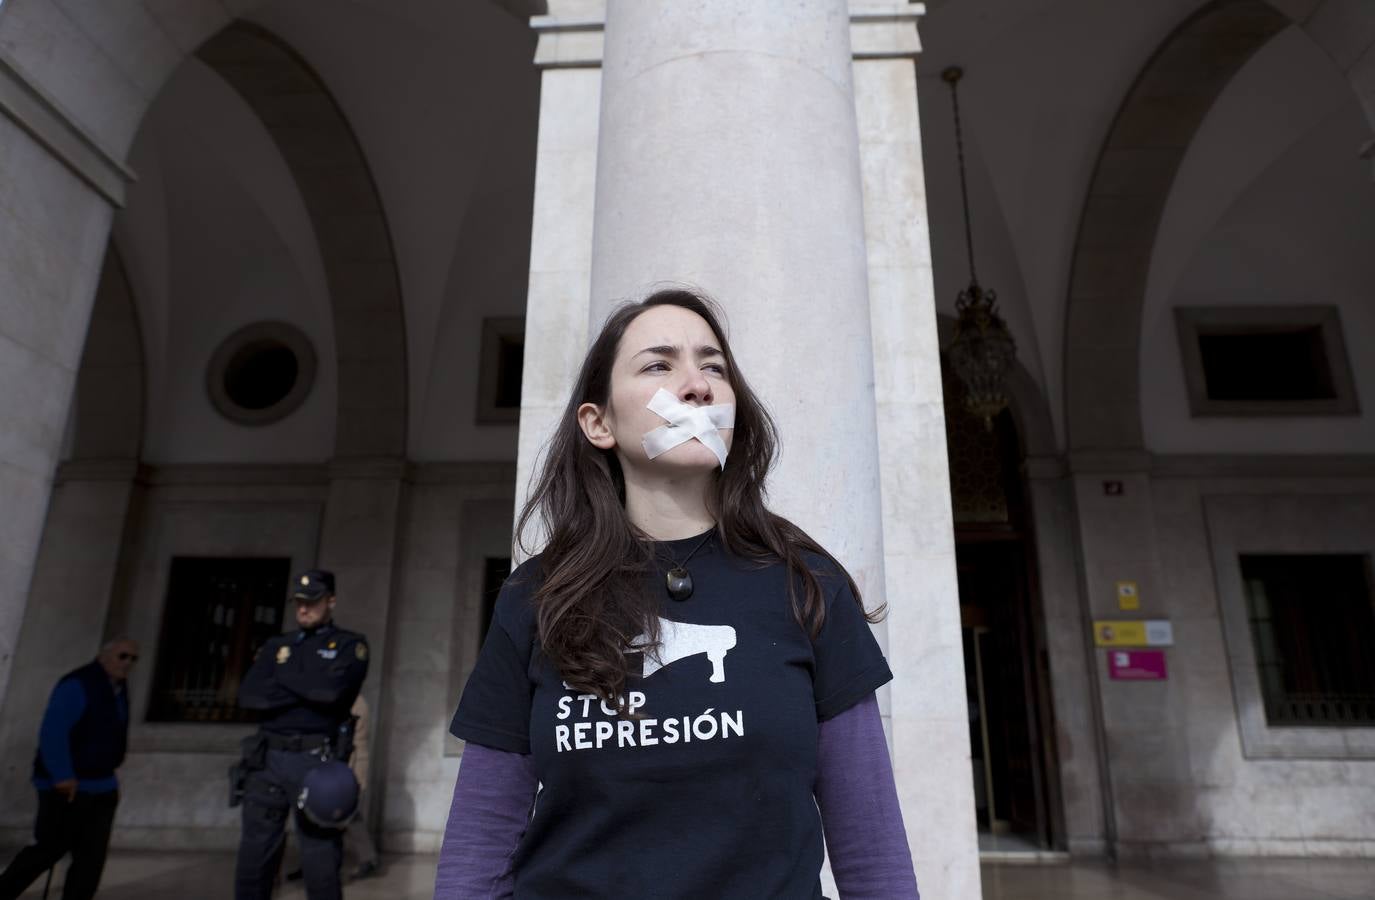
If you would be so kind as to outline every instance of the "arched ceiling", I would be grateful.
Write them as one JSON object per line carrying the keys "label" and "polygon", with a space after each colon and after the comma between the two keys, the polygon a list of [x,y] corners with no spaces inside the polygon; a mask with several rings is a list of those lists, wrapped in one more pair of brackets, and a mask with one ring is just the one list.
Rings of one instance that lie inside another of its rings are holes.
{"label": "arched ceiling", "polygon": [[303,60],[265,30],[237,22],[206,42],[196,53],[244,97],[268,129],[291,170],[312,219],[324,263],[333,308],[338,388],[335,455],[343,457],[403,457],[406,446],[407,383],[405,333],[399,278],[388,225],[373,178],[352,130],[324,85]]}
{"label": "arched ceiling", "polygon": [[1233,76],[1256,51],[1290,23],[1286,17],[1260,0],[1232,0],[1211,4],[1177,28],[1145,66],[1122,105],[1107,136],[1089,184],[1073,256],[1066,321],[1065,388],[1069,450],[1134,450],[1143,446],[1137,361],[1142,304],[1158,224],[1179,166],[1204,117]]}

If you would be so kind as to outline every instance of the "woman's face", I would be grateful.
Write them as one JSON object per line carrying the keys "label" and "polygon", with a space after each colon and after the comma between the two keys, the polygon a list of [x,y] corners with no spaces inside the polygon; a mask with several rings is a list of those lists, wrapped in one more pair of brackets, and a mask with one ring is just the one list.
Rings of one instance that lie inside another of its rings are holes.
{"label": "woman's face", "polygon": [[[693,407],[735,403],[735,399],[720,344],[707,322],[696,313],[675,305],[649,307],[628,325],[618,347],[612,369],[609,401],[605,410],[585,403],[578,414],[587,438],[602,449],[614,449],[623,468],[661,476],[716,469],[720,464],[714,453],[699,440],[688,440],[650,460],[641,442],[645,434],[665,424],[666,420],[646,407],[658,390],[664,389],[681,402]],[[728,450],[731,444],[733,429],[721,429],[720,434]]]}

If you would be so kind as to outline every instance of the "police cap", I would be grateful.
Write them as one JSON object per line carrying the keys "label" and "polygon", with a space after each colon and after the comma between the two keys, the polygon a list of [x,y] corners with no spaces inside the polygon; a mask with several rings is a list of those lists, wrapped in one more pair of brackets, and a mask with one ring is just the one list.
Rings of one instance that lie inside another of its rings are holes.
{"label": "police cap", "polygon": [[328,570],[312,569],[301,573],[293,579],[291,596],[292,600],[304,600],[308,602],[315,602],[327,596],[335,594],[335,581],[334,574]]}

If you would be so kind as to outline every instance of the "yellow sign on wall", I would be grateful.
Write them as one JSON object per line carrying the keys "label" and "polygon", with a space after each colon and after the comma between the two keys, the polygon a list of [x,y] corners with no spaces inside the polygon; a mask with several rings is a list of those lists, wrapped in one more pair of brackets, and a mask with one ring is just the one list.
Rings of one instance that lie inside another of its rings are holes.
{"label": "yellow sign on wall", "polygon": [[1105,647],[1126,646],[1146,646],[1146,637],[1145,622],[1140,620],[1109,620],[1109,621],[1094,621],[1094,634],[1096,645]]}
{"label": "yellow sign on wall", "polygon": [[1137,583],[1133,581],[1118,581],[1115,586],[1120,610],[1131,611],[1140,609],[1140,597]]}
{"label": "yellow sign on wall", "polygon": [[1139,646],[1173,646],[1172,623],[1168,620],[1095,620],[1093,624],[1095,644],[1102,647]]}

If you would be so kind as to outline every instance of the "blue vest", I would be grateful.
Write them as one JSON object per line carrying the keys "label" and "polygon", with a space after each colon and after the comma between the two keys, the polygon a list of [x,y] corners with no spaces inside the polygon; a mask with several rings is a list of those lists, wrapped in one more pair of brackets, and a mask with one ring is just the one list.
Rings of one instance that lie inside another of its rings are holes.
{"label": "blue vest", "polygon": [[[97,660],[66,674],[61,681],[72,679],[79,681],[85,697],[84,711],[71,730],[68,738],[74,772],[79,781],[112,777],[125,758],[128,725],[127,692],[116,693],[108,675]],[[52,779],[38,752],[35,756],[34,773],[36,778]]]}

